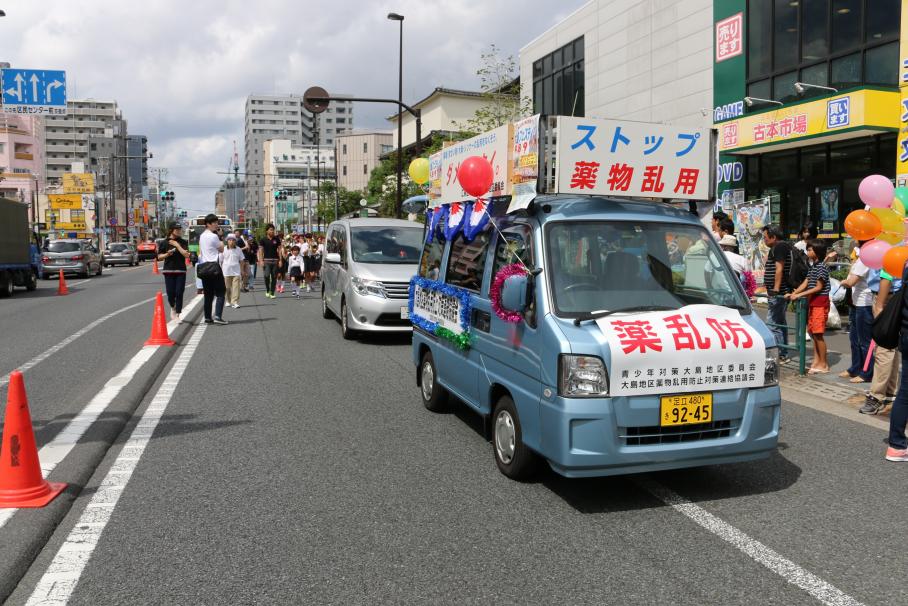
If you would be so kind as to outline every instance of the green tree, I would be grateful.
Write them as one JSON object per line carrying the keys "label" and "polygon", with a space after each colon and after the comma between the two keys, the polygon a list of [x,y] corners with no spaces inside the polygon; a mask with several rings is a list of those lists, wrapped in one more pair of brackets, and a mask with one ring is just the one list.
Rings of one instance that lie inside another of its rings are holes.
{"label": "green tree", "polygon": [[462,130],[477,133],[485,132],[532,114],[533,108],[532,100],[527,97],[521,97],[517,81],[518,65],[513,55],[503,56],[501,50],[495,44],[491,44],[481,55],[481,66],[476,72],[480,82],[480,89],[484,103],[467,122],[458,125]]}

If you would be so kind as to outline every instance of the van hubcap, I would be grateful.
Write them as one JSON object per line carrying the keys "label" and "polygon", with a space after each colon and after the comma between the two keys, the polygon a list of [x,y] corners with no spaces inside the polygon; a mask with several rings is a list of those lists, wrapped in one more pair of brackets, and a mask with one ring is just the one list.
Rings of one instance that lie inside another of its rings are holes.
{"label": "van hubcap", "polygon": [[503,463],[508,464],[512,461],[514,454],[516,443],[516,432],[513,418],[508,411],[503,410],[497,415],[495,425],[495,446],[498,457]]}
{"label": "van hubcap", "polygon": [[427,360],[423,365],[421,373],[421,389],[424,400],[429,401],[431,398],[434,387],[434,372],[431,364]]}

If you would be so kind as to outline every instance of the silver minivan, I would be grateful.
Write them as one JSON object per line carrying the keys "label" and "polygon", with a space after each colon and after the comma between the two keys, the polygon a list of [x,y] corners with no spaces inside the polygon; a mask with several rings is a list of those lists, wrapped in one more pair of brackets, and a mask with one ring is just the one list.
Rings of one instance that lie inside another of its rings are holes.
{"label": "silver minivan", "polygon": [[416,273],[422,247],[423,227],[414,222],[395,219],[373,218],[350,218],[336,221],[330,224],[326,233],[326,253],[322,270],[322,311],[325,318],[340,317],[343,338],[352,339],[360,331],[384,332],[411,331],[408,310],[409,282]]}

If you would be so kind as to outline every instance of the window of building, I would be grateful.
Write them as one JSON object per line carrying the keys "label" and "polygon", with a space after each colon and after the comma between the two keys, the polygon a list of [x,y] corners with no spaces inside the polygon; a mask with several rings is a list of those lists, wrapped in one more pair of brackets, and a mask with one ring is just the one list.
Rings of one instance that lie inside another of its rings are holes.
{"label": "window of building", "polygon": [[368,168],[367,164],[363,164],[363,174],[366,175],[368,174]]}
{"label": "window of building", "polygon": [[364,142],[363,145],[363,154],[368,153],[368,146],[367,142]]}
{"label": "window of building", "polygon": [[765,1],[750,1],[748,5],[747,23],[748,29],[747,43],[748,47],[748,76],[757,77],[770,73],[772,69],[772,3]]}
{"label": "window of building", "polygon": [[71,209],[70,212],[70,217],[71,221],[84,221],[86,217],[85,216],[85,209]]}
{"label": "window of building", "polygon": [[581,37],[534,62],[533,70],[533,91],[534,113],[554,114],[584,116],[584,38]]}
{"label": "window of building", "polygon": [[832,45],[833,51],[839,51],[851,49],[859,45],[861,41],[861,24],[862,0],[832,0]]}
{"label": "window of building", "polygon": [[458,235],[451,245],[447,269],[445,279],[446,283],[477,292],[481,290],[488,248],[492,232],[488,223],[483,230],[469,243],[465,241],[462,234]]}
{"label": "window of building", "polygon": [[342,174],[343,176],[347,176],[347,167],[345,164],[342,168]]}
{"label": "window of building", "polygon": [[342,154],[345,155],[347,154],[347,148],[346,144],[342,144]]}
{"label": "window of building", "polygon": [[870,49],[865,53],[864,80],[867,84],[873,84],[893,86],[898,86],[899,46],[899,42],[893,42]]}

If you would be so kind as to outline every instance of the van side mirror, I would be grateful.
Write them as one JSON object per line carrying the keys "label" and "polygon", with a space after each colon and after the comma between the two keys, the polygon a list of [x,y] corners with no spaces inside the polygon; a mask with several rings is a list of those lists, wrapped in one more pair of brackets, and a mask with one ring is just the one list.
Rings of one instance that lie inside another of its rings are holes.
{"label": "van side mirror", "polygon": [[327,253],[325,257],[325,263],[341,264],[341,257],[339,253]]}
{"label": "van side mirror", "polygon": [[515,275],[507,278],[502,285],[501,300],[501,305],[505,310],[518,313],[522,313],[526,310],[527,304],[527,289],[528,279],[526,275]]}

